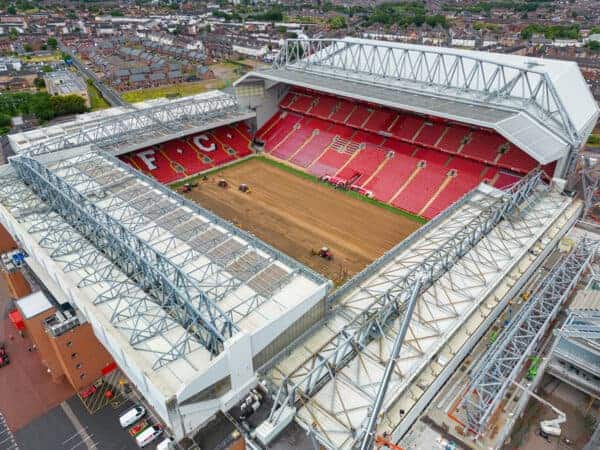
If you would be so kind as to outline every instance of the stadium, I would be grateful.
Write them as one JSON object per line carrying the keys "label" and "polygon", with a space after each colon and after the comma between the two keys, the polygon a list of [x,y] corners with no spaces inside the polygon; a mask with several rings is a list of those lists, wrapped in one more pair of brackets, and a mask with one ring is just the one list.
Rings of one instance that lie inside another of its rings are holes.
{"label": "stadium", "polygon": [[[262,420],[243,432],[256,446],[273,446],[295,426],[307,433],[311,446],[332,449],[368,448],[375,436],[387,435],[395,443],[404,437],[487,331],[581,217],[584,203],[563,189],[574,172],[579,152],[596,123],[600,112],[575,62],[345,38],[341,40],[288,40],[271,68],[248,73],[234,84],[234,93],[210,92],[180,99],[162,99],[83,115],[70,122],[8,136],[14,155],[0,170],[0,221],[25,251],[27,264],[59,303],[71,303],[177,441],[195,434],[220,413],[229,415],[257,384],[269,393]],[[500,395],[478,407],[464,402],[453,419],[477,437],[489,426]],[[578,274],[590,255],[586,253],[569,269]],[[523,361],[514,358],[506,364],[516,369]]]}

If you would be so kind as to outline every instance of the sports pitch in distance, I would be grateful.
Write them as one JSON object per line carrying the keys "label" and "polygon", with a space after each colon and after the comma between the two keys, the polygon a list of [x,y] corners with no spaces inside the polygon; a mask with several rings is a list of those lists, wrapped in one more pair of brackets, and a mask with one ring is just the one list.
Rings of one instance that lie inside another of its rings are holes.
{"label": "sports pitch in distance", "polygon": [[[204,180],[198,178],[198,186],[186,195],[194,201],[298,260],[339,284],[365,267],[420,226],[416,221],[309,179],[280,167],[264,158],[252,158],[245,161],[212,173]],[[328,246],[334,256],[330,262],[312,253],[323,246]],[[249,193],[240,192],[238,188],[241,183],[247,184],[250,189]],[[219,187],[217,182],[224,178],[228,184],[227,188]]]}

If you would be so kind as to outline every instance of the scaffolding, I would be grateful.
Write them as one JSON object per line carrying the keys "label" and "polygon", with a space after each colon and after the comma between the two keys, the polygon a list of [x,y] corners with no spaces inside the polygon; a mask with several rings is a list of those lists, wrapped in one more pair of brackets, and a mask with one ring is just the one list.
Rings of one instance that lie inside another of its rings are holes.
{"label": "scaffolding", "polygon": [[179,100],[163,102],[155,106],[129,111],[88,124],[80,124],[74,130],[46,140],[37,145],[32,146],[24,152],[30,157],[86,145],[94,145],[104,148],[114,147],[131,141],[139,142],[141,136],[147,141],[151,135],[181,135],[182,131],[196,126],[200,123],[213,121],[241,112],[242,109],[236,97],[223,93],[205,98],[189,97]]}
{"label": "scaffolding", "polygon": [[582,135],[574,125],[549,75],[533,63],[527,68],[497,61],[474,52],[470,54],[453,52],[434,47],[402,46],[384,42],[348,39],[287,39],[273,64],[273,68],[312,73],[322,76],[385,85],[389,88],[397,88],[413,91],[423,89],[440,98],[450,99],[454,102],[473,101],[503,109],[510,108],[527,110],[540,121],[545,123],[574,148],[579,148],[583,140]]}
{"label": "scaffolding", "polygon": [[55,154],[45,163],[26,156],[12,157],[11,164],[17,175],[3,176],[0,197],[19,222],[28,223],[28,232],[40,236],[39,244],[48,250],[51,257],[64,264],[62,271],[79,275],[78,288],[93,287],[97,295],[92,303],[108,312],[111,323],[124,332],[134,349],[156,354],[152,368],[157,369],[202,347],[217,356],[223,349],[224,343],[239,330],[238,324],[251,315],[266,322],[270,319],[260,308],[267,302],[277,306],[278,310],[285,310],[285,305],[279,303],[278,294],[285,287],[301,278],[311,282],[312,287],[328,283],[324,278],[259,240],[141,174],[105,152],[72,153],[71,157]]}
{"label": "scaffolding", "polygon": [[559,260],[533,293],[510,328],[503,332],[490,348],[472,371],[466,393],[459,405],[459,409],[465,412],[465,430],[474,433],[477,438],[485,434],[488,423],[493,413],[499,405],[507,390],[518,374],[528,357],[534,352],[563,303],[576,285],[595,252],[597,243],[584,236],[564,259]]}
{"label": "scaffolding", "polygon": [[[328,437],[334,434],[348,434],[353,442],[364,436],[371,413],[380,416],[372,408],[378,398],[383,378],[382,361],[389,361],[393,340],[406,320],[404,310],[417,282],[419,298],[398,365],[393,368],[389,389],[395,396],[411,377],[403,368],[406,363],[425,356],[425,351],[419,343],[421,337],[431,345],[431,339],[445,332],[435,324],[437,320],[446,323],[460,316],[462,308],[473,300],[468,292],[459,293],[453,281],[440,283],[442,278],[477,245],[484,246],[469,259],[482,273],[475,273],[466,267],[458,270],[457,279],[470,280],[478,290],[485,286],[487,278],[500,268],[494,259],[506,253],[506,260],[510,261],[514,252],[522,249],[522,240],[530,238],[557,206],[549,207],[548,211],[538,212],[539,202],[546,198],[547,189],[541,181],[540,172],[534,172],[506,192],[475,199],[468,195],[457,207],[469,204],[473,212],[458,219],[444,214],[417,232],[414,238],[419,240],[413,254],[399,256],[409,243],[405,242],[365,270],[368,276],[357,275],[358,283],[348,282],[352,289],[342,289],[346,297],[336,299],[333,316],[321,331],[332,336],[302,361],[300,365],[279,379],[277,366],[270,376],[275,402],[268,420],[276,424],[285,410],[281,406],[309,408],[335,418],[337,430],[328,429],[313,416],[306,425],[319,442],[330,448],[343,448]],[[508,234],[502,233],[502,240],[486,243],[484,238],[502,221],[507,221]],[[342,388],[351,390],[364,398],[364,406],[355,405],[341,393]],[[327,386],[324,396],[330,398],[331,404],[322,404],[314,398]],[[453,302],[445,299],[451,295],[446,289],[464,297]],[[313,348],[313,339],[305,348]],[[428,288],[436,292],[423,293]]]}

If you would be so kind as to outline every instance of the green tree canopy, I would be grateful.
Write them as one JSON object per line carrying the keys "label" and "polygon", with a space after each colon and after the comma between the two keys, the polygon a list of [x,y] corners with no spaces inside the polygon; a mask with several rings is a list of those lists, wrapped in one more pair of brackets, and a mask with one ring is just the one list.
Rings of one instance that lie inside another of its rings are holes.
{"label": "green tree canopy", "polygon": [[346,20],[344,16],[336,16],[328,19],[327,23],[328,27],[332,30],[343,29],[347,27]]}

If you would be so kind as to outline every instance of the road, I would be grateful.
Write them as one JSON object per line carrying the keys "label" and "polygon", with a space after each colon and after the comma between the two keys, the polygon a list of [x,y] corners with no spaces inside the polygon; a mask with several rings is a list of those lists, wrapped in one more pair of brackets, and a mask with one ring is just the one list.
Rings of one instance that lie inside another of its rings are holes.
{"label": "road", "polygon": [[93,71],[89,69],[77,58],[73,54],[70,49],[59,43],[59,49],[63,52],[71,56],[73,64],[77,69],[80,72],[88,79],[92,80],[93,84],[98,90],[106,101],[112,106],[127,106],[128,104],[113,90],[102,82]]}

